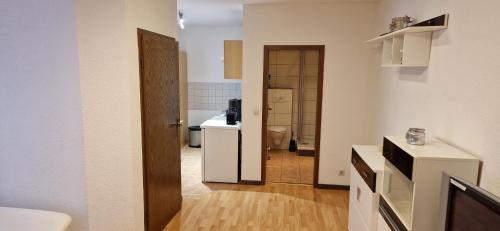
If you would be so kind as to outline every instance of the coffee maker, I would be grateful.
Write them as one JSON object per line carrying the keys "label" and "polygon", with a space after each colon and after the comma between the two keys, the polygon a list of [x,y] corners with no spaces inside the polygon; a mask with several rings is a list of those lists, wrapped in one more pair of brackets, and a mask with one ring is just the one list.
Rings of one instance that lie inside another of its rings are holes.
{"label": "coffee maker", "polygon": [[236,121],[241,121],[241,99],[230,99],[228,104],[228,109],[226,112],[226,123],[229,125],[234,125],[238,122]]}

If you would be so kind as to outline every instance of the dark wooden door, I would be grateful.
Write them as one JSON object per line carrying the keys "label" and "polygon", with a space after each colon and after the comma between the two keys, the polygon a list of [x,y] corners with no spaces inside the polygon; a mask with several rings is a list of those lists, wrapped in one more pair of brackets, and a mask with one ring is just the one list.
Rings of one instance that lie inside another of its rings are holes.
{"label": "dark wooden door", "polygon": [[179,129],[180,121],[179,101],[178,54],[178,45],[174,38],[139,29],[138,31],[139,49],[140,73],[142,129],[144,193],[145,213],[145,226],[147,231],[161,231],[181,208],[181,179]]}

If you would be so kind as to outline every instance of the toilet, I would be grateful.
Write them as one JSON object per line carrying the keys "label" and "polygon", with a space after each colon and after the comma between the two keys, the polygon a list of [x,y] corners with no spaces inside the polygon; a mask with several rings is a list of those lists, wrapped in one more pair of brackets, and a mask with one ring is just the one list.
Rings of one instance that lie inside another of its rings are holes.
{"label": "toilet", "polygon": [[287,127],[281,126],[271,126],[269,127],[268,128],[268,137],[269,137],[271,141],[270,144],[272,148],[280,148],[282,144],[284,138],[287,133]]}

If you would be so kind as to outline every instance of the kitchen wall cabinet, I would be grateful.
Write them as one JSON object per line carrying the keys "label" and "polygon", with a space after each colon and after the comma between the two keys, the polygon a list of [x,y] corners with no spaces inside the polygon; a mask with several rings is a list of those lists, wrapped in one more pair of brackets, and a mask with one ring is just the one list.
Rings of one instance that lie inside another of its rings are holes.
{"label": "kitchen wall cabinet", "polygon": [[224,43],[224,79],[242,79],[242,40],[225,40]]}

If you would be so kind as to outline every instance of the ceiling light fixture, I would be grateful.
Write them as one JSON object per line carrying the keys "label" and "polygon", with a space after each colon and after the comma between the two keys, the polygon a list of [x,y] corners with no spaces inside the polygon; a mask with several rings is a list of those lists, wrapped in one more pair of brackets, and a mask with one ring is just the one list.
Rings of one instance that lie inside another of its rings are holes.
{"label": "ceiling light fixture", "polygon": [[178,13],[179,17],[179,27],[182,29],[184,29],[185,25],[184,27],[184,19],[183,14],[180,10]]}

